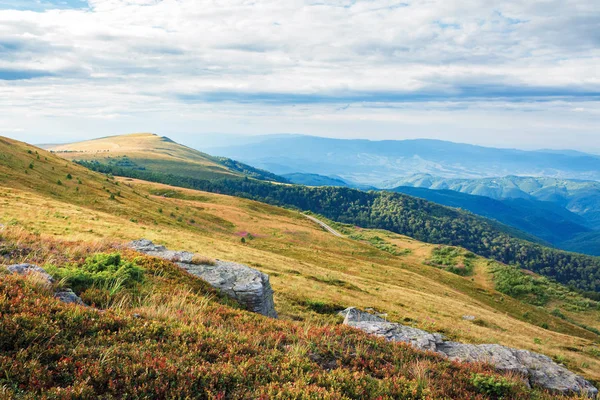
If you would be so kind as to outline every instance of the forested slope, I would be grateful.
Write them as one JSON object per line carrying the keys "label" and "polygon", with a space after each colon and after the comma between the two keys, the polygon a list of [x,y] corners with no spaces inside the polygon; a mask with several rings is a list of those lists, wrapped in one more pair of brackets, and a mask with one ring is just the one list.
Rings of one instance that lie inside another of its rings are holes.
{"label": "forested slope", "polygon": [[253,199],[271,204],[289,206],[318,213],[336,221],[358,225],[367,228],[380,228],[409,236],[425,242],[462,246],[480,255],[531,270],[584,291],[600,292],[600,258],[556,250],[527,240],[523,233],[474,215],[401,194],[385,192],[365,192],[348,188],[330,187],[313,188],[281,184],[272,184],[249,179],[241,180],[205,180],[120,167],[104,165],[97,162],[80,161],[80,164],[97,171],[218,193]]}

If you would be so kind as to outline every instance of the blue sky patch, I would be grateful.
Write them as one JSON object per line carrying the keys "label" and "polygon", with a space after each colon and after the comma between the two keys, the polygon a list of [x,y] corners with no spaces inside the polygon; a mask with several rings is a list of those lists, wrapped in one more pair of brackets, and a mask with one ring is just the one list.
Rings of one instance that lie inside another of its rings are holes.
{"label": "blue sky patch", "polygon": [[40,12],[52,9],[89,9],[89,3],[85,0],[0,0],[0,10],[12,10],[33,11]]}

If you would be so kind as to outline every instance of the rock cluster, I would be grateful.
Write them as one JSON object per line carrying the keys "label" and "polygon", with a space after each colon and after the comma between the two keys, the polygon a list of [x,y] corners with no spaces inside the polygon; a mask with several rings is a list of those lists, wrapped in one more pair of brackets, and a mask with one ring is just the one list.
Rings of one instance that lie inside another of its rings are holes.
{"label": "rock cluster", "polygon": [[[38,276],[44,284],[50,287],[56,280],[42,268],[36,265],[25,263],[23,264],[16,264],[5,267],[9,272],[24,275],[34,274]],[[83,301],[70,289],[66,288],[62,288],[55,292],[54,297],[63,302],[69,304],[73,303],[75,304],[84,305]]]}
{"label": "rock cluster", "polygon": [[475,345],[444,341],[442,335],[425,331],[395,323],[391,323],[375,315],[351,307],[339,313],[345,317],[344,323],[370,334],[382,337],[389,341],[409,343],[416,348],[435,352],[449,359],[464,362],[485,362],[490,364],[501,371],[512,371],[522,375],[530,385],[536,386],[562,394],[578,393],[593,398],[598,395],[598,390],[586,380],[568,370],[563,366],[556,363],[547,356],[529,351],[510,348],[495,344],[489,344]]}
{"label": "rock cluster", "polygon": [[129,247],[133,250],[171,261],[192,274],[199,277],[229,296],[235,299],[251,311],[273,318],[278,318],[274,305],[273,294],[268,275],[242,264],[218,260],[212,265],[197,264],[193,263],[194,253],[183,251],[172,251],[163,246],[153,244],[150,240],[143,239],[130,242]]}

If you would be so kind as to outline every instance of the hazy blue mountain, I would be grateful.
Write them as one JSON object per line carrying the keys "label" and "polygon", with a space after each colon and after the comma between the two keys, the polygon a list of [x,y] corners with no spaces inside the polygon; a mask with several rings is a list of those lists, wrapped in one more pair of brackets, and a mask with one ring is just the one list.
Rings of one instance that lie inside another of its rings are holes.
{"label": "hazy blue mountain", "polygon": [[[425,199],[440,204],[452,207],[464,209],[476,214],[498,221],[538,237],[555,246],[567,250],[573,250],[576,243],[570,243],[575,239],[586,238],[586,242],[596,240],[594,233],[586,224],[585,219],[554,203],[530,199],[519,198],[498,200],[487,197],[467,194],[450,190],[436,190],[412,187],[397,187],[394,191]],[[590,248],[589,244],[579,244],[579,251],[590,254],[594,249]]]}
{"label": "hazy blue mountain", "polygon": [[561,243],[561,248],[570,251],[592,255],[596,256],[600,256],[600,231],[592,231],[594,232],[583,233],[577,236],[570,240]]}
{"label": "hazy blue mountain", "polygon": [[498,199],[531,199],[554,203],[584,218],[586,226],[600,231],[600,182],[571,180],[550,178],[509,176],[501,178],[469,179],[450,179],[424,174],[418,174],[407,178],[397,179],[386,184],[388,187],[403,186],[448,190]]}
{"label": "hazy blue mountain", "polygon": [[309,186],[325,186],[348,187],[352,187],[352,185],[345,181],[339,178],[326,176],[317,174],[299,173],[294,173],[290,174],[285,174],[281,176],[293,183],[298,184]]}
{"label": "hazy blue mountain", "polygon": [[211,153],[239,160],[249,164],[278,174],[305,173],[339,177],[347,182],[380,187],[391,180],[419,173],[426,173],[447,178],[481,178],[493,176],[521,175],[579,179],[600,180],[600,156],[570,151],[529,151],[492,148],[434,140],[379,141],[334,139],[296,135],[279,135],[258,137],[251,143],[212,148]]}

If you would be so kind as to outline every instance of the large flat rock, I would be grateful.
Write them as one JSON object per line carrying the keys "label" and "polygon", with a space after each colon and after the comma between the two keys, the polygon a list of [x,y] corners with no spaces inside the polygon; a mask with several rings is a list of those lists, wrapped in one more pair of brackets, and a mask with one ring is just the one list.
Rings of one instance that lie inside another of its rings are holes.
{"label": "large flat rock", "polygon": [[495,344],[484,344],[476,345],[445,341],[440,334],[429,332],[395,323],[391,323],[380,317],[352,307],[339,313],[345,317],[344,323],[368,333],[384,338],[389,341],[407,343],[421,350],[433,351],[449,359],[464,362],[483,362],[492,365],[500,371],[511,371],[522,375],[530,385],[540,387],[561,394],[580,394],[595,398],[599,391],[590,383],[580,376],[575,374],[544,355],[524,350],[515,349]]}
{"label": "large flat rock", "polygon": [[278,318],[274,305],[273,292],[268,275],[245,265],[226,261],[216,260],[214,265],[193,264],[194,253],[183,251],[173,251],[159,245],[154,244],[148,240],[142,239],[130,243],[128,247],[145,254],[165,259],[173,262],[190,273],[202,279],[229,296],[235,299],[251,311],[274,318]]}

